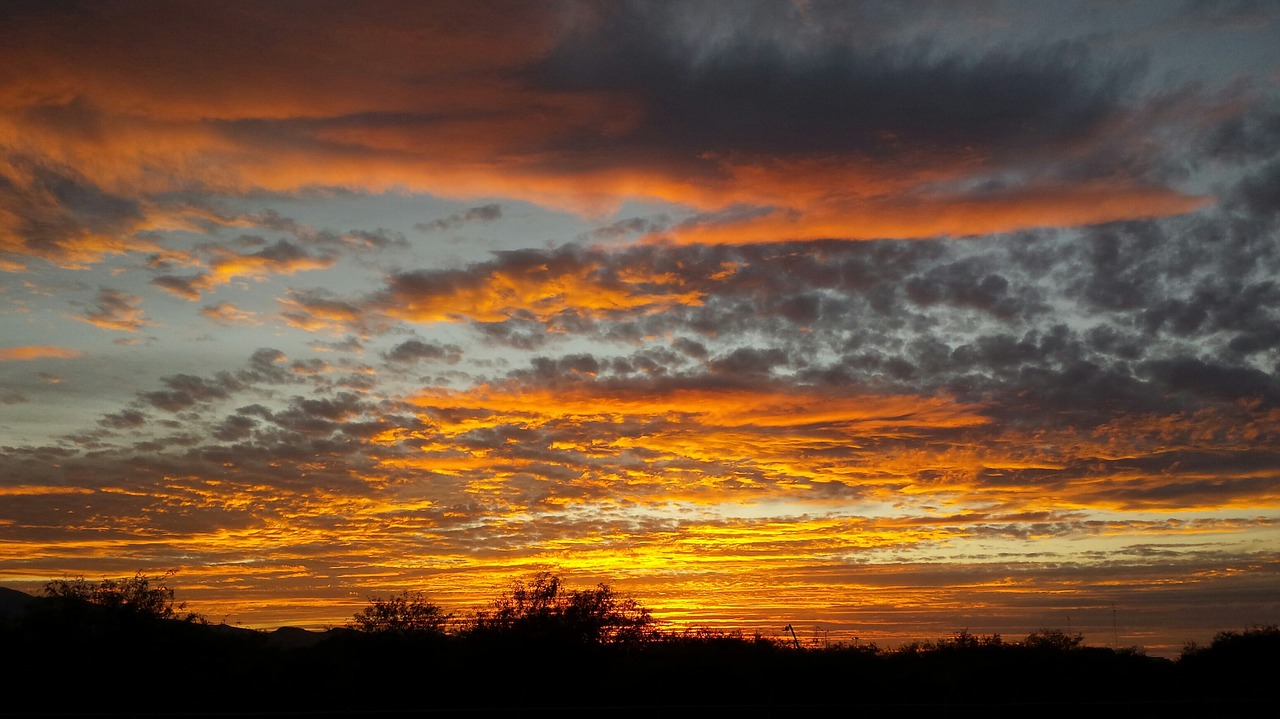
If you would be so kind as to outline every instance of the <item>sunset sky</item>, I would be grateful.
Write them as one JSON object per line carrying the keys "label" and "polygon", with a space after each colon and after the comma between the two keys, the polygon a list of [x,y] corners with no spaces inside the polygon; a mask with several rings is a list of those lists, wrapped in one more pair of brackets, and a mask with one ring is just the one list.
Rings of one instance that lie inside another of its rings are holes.
{"label": "sunset sky", "polygon": [[1081,631],[1088,643],[1176,654],[1183,642],[1280,619],[1280,8],[1271,2],[794,2],[11,2],[0,5],[0,585],[36,591],[47,579],[165,573],[192,610],[249,627],[340,625],[371,596],[416,588],[461,614],[536,570],[555,570],[572,586],[606,582],[646,604],[668,625],[732,628],[888,645],[965,630],[1016,639],[1041,626]]}

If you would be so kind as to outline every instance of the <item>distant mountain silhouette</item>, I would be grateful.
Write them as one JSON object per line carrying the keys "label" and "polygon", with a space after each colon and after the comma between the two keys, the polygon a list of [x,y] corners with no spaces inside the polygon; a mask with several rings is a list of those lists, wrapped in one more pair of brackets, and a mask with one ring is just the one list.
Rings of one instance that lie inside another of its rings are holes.
{"label": "distant mountain silhouette", "polygon": [[24,614],[28,609],[32,601],[38,598],[24,592],[0,586],[0,619],[16,618]]}

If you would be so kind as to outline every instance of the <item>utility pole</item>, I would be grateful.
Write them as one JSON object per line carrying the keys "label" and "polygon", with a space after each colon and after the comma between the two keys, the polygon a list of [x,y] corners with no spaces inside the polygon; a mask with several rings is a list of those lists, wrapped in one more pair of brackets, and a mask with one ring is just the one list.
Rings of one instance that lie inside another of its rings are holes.
{"label": "utility pole", "polygon": [[1113,634],[1113,644],[1114,648],[1119,648],[1118,635],[1118,628],[1116,608],[1114,602],[1112,602]]}
{"label": "utility pole", "polygon": [[800,649],[800,644],[797,637],[794,629],[791,624],[787,624],[783,631],[789,631],[793,638],[794,645],[796,649]]}

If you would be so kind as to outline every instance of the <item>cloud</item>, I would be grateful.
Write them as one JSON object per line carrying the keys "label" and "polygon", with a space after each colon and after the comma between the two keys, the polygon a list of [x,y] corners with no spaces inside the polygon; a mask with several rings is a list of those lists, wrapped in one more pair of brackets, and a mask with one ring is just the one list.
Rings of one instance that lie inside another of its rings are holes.
{"label": "cloud", "polygon": [[83,321],[103,329],[135,333],[145,326],[157,324],[146,318],[140,306],[142,297],[107,288],[101,288],[96,301],[96,307],[85,311],[84,314],[76,316],[78,320]]}
{"label": "cloud", "polygon": [[229,282],[237,277],[257,278],[275,275],[291,275],[300,271],[320,270],[332,267],[336,260],[331,256],[310,254],[301,246],[282,239],[256,252],[240,253],[215,245],[207,245],[202,248],[202,254],[209,256],[208,263],[209,271],[187,276],[162,275],[151,280],[152,284],[177,296],[193,301],[199,300],[204,292]]}
{"label": "cloud", "polygon": [[119,412],[105,415],[98,422],[99,425],[110,429],[133,429],[141,427],[147,422],[147,415],[135,410],[123,410]]}
{"label": "cloud", "polygon": [[238,376],[241,381],[252,383],[281,384],[286,384],[294,382],[295,378],[286,368],[287,356],[282,351],[272,348],[259,348],[252,353],[247,363],[247,368],[241,371]]}
{"label": "cloud", "polygon": [[40,359],[64,359],[77,358],[83,356],[83,352],[75,349],[52,346],[21,346],[23,347],[0,348],[0,362],[13,361],[24,361]]}
{"label": "cloud", "polygon": [[201,309],[201,315],[220,324],[232,325],[239,324],[257,324],[256,313],[238,308],[230,303],[222,302],[212,305],[207,305]]}
{"label": "cloud", "polygon": [[461,348],[456,345],[445,345],[433,342],[429,343],[418,340],[409,340],[399,344],[383,355],[384,359],[394,363],[405,364],[415,364],[424,360],[445,362],[449,364],[455,364],[460,361],[462,354]]}
{"label": "cloud", "polygon": [[210,276],[206,272],[189,276],[179,276],[167,275],[154,278],[149,283],[177,296],[192,301],[198,301],[206,290],[211,287],[213,283]]}
{"label": "cloud", "polygon": [[307,345],[318,351],[357,352],[363,351],[364,347],[357,337],[352,336],[338,342],[332,342],[312,341]]}
{"label": "cloud", "polygon": [[473,207],[461,213],[455,213],[443,218],[424,223],[416,223],[413,228],[423,232],[441,232],[456,229],[466,224],[481,222],[492,222],[502,218],[501,206],[497,204],[487,204],[482,206]]}
{"label": "cloud", "polygon": [[390,274],[385,291],[371,299],[370,306],[391,317],[418,322],[439,322],[465,318],[481,322],[498,322],[514,317],[549,322],[563,312],[593,316],[617,313],[654,313],[679,305],[700,302],[699,293],[684,286],[678,277],[667,275],[624,274],[616,272],[602,256],[570,245],[548,252],[533,250],[499,252],[494,260],[457,270],[419,270]]}
{"label": "cloud", "polygon": [[170,413],[176,413],[190,408],[196,405],[227,398],[241,386],[237,381],[226,375],[220,376],[212,382],[193,375],[179,374],[162,378],[162,382],[169,389],[143,393],[140,397],[152,406]]}
{"label": "cloud", "polygon": [[[979,43],[960,48],[925,33],[910,43],[893,31],[867,32],[855,9],[824,8],[809,15],[761,7],[738,19],[716,9],[692,10],[640,4],[595,8],[569,3],[562,6],[479,6],[447,15],[404,7],[359,17],[340,7],[308,14],[308,46],[325,45],[336,60],[324,74],[298,60],[307,50],[286,37],[296,18],[285,5],[214,14],[202,6],[185,7],[160,20],[145,6],[50,14],[4,43],[13,79],[2,84],[4,136],[32,138],[22,149],[8,145],[10,197],[28,197],[9,217],[46,217],[41,228],[71,217],[84,228],[53,232],[30,226],[14,227],[14,257],[47,246],[46,256],[91,261],[103,253],[141,249],[137,238],[94,247],[103,238],[126,237],[175,193],[297,192],[315,186],[426,192],[453,198],[503,196],[595,214],[634,198],[668,200],[714,216],[731,207],[752,208],[758,217],[648,228],[678,242],[736,243],[802,239],[969,235],[1041,226],[1069,226],[1186,213],[1212,201],[1179,188],[1172,167],[1185,146],[1164,147],[1151,138],[1191,138],[1195,147],[1238,147],[1240,142],[1202,143],[1210,118],[1232,115],[1228,101],[1181,87],[1151,92],[1140,61],[1097,56],[1088,44],[1063,39],[1025,47]],[[256,261],[226,256],[212,276],[321,267],[323,256]],[[312,233],[314,241],[353,248],[404,245],[393,233]],[[419,231],[436,232],[499,217],[492,203],[419,224]],[[219,67],[194,67],[187,57],[198,47],[219,48]],[[264,215],[251,220],[304,239],[301,226]],[[89,38],[111,35],[135,51],[126,55]],[[273,43],[228,42],[223,34],[274,36]],[[373,35],[383,38],[376,63],[358,42]],[[61,181],[39,174],[68,166],[82,173]],[[422,37],[457,54],[420,53]],[[39,84],[64,88],[56,97],[23,90]],[[250,71],[274,94],[239,82]],[[987,20],[972,10],[959,13],[975,23]],[[141,68],[138,57],[166,59]],[[200,288],[168,286],[188,296]],[[166,32],[141,33],[160,22]],[[789,43],[791,32],[810,41]]]}
{"label": "cloud", "polygon": [[596,228],[585,234],[585,238],[589,240],[615,240],[637,236],[654,235],[664,232],[674,224],[670,216],[663,214],[650,218],[634,217],[617,221],[605,226]]}
{"label": "cloud", "polygon": [[[778,372],[786,355],[767,351],[705,353],[710,362],[676,360],[647,345],[620,359],[585,352],[538,358],[499,379],[461,389],[430,387],[405,398],[299,387],[307,395],[260,397],[267,405],[227,401],[288,376],[299,362],[272,348],[259,349],[235,377],[175,375],[163,378],[164,389],[140,397],[162,412],[185,411],[183,427],[147,443],[134,434],[164,430],[133,408],[104,417],[101,426],[129,431],[129,444],[104,436],[94,451],[0,447],[0,473],[21,467],[28,491],[10,494],[0,517],[24,528],[27,555],[93,563],[122,550],[160,562],[180,554],[194,555],[192,572],[269,553],[288,552],[300,577],[319,576],[339,561],[388,568],[404,556],[404,536],[422,537],[423,561],[493,576],[515,557],[521,567],[573,553],[576,569],[616,577],[660,576],[682,588],[681,570],[736,583],[735,566],[767,567],[797,582],[847,582],[853,565],[862,581],[943,593],[984,564],[978,552],[1005,567],[1023,560],[1040,572],[1069,563],[1064,582],[1091,573],[1098,562],[1160,562],[1156,584],[1199,560],[1220,568],[1225,562],[1187,553],[1186,537],[1256,537],[1268,518],[1228,517],[1197,523],[1189,516],[1233,506],[1244,513],[1276,499],[1271,474],[1279,459],[1266,449],[1280,438],[1280,421],[1267,405],[1242,403],[1177,413],[1115,416],[1110,424],[1069,427],[1044,422],[1027,431],[990,413],[991,407],[940,396],[871,393],[846,387],[803,385]],[[1182,551],[1171,558],[1153,540],[1117,552],[1114,537],[1176,538]],[[69,543],[102,515],[116,518],[90,545]],[[1067,340],[1058,336],[1020,350],[1031,357]],[[1160,517],[1096,518],[1094,512],[1160,512]],[[135,526],[164,534],[164,543],[137,537]],[[668,367],[669,376],[653,377],[645,361]],[[702,356],[692,340],[679,347]]]}
{"label": "cloud", "polygon": [[106,190],[90,179],[49,158],[40,159],[14,152],[11,146],[0,146],[0,258],[14,267],[22,267],[28,258],[38,258],[63,267],[80,267],[100,261],[106,255],[155,249],[152,242],[136,237],[134,233],[146,225],[146,211],[136,198]]}
{"label": "cloud", "polygon": [[290,290],[286,296],[277,300],[281,307],[280,316],[289,326],[308,331],[326,331],[337,333],[353,331],[363,335],[369,331],[368,320],[366,309],[358,304],[333,297],[330,293],[321,290],[303,291]]}
{"label": "cloud", "polygon": [[[929,628],[991,612],[1036,626],[1071,606],[1192,607],[1201,627],[1221,621],[1221,606],[1269,607],[1278,559],[1274,547],[1280,436],[1280,245],[1276,245],[1277,115],[1264,77],[1210,78],[1253,61],[1218,34],[1245,15],[1276,21],[1262,3],[1243,14],[1140,3],[1050,24],[1028,6],[855,3],[607,3],[320,6],[288,2],[264,5],[15,4],[0,36],[0,269],[28,272],[4,288],[12,322],[40,321],[49,300],[89,288],[38,274],[44,265],[114,276],[77,319],[134,334],[147,323],[137,282],[195,302],[201,356],[142,387],[100,388],[94,377],[133,377],[179,350],[173,336],[103,354],[92,378],[71,362],[55,376],[18,360],[66,357],[60,343],[2,349],[0,403],[41,405],[33,419],[85,397],[87,428],[40,433],[39,422],[10,423],[0,474],[23,482],[0,490],[0,530],[14,571],[135,571],[131,563],[188,567],[207,596],[259,618],[313,608],[384,581],[439,588],[460,605],[532,567],[565,567],[597,581],[627,581],[670,599],[668,617],[782,626],[799,607],[815,618]],[[440,257],[400,233],[487,230],[518,243],[508,204],[523,200],[578,213],[582,234],[485,256]],[[388,211],[375,230],[308,224],[368,201]],[[256,322],[281,324],[269,346],[225,364]],[[425,191],[459,209],[406,220],[395,211]],[[871,602],[851,618],[831,597],[870,586]],[[1194,68],[1173,47],[1229,48]],[[763,603],[752,576],[765,573],[778,589]],[[716,610],[689,600],[715,583]],[[260,294],[291,280],[267,314]]]}

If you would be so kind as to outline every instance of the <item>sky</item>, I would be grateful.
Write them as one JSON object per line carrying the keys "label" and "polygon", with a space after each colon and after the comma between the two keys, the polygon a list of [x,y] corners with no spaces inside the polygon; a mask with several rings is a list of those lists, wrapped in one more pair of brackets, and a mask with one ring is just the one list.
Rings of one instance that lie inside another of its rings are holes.
{"label": "sky", "polygon": [[738,628],[777,637],[791,623],[806,641],[875,641],[884,647],[964,630],[1016,639],[1043,626],[1083,633],[1087,643],[1175,655],[1184,643],[1280,619],[1280,6],[1267,2],[118,2],[0,3],[0,584],[35,591],[48,579],[166,573],[180,600],[214,620],[254,627],[340,625],[371,597],[416,588],[458,614],[485,604],[517,578],[552,570],[573,586],[605,582],[649,606],[666,627]]}

